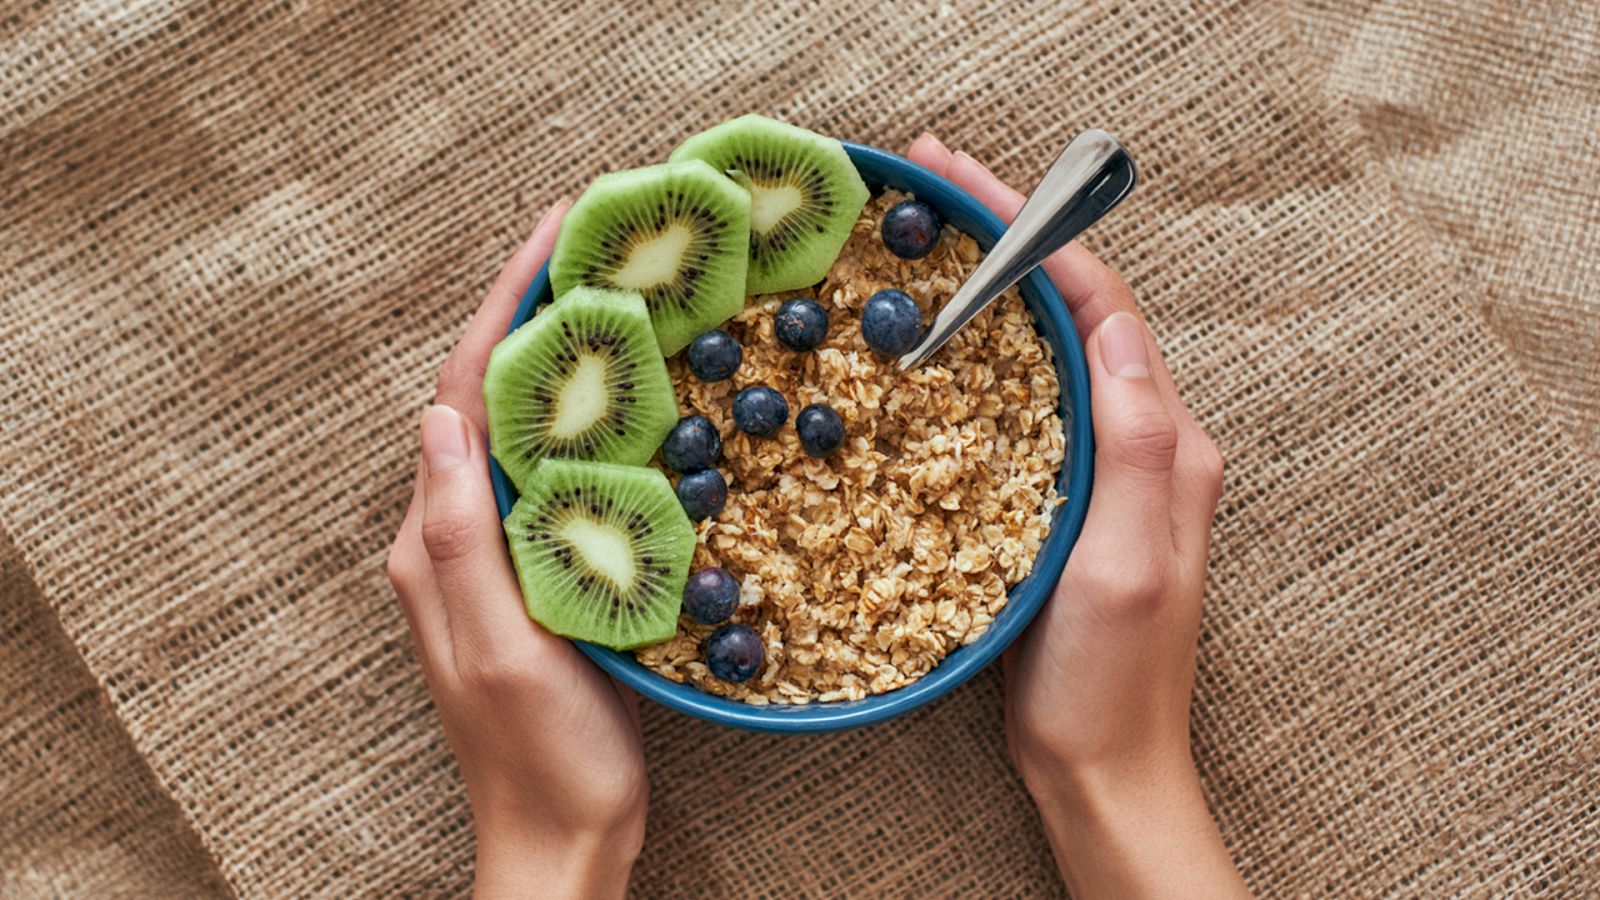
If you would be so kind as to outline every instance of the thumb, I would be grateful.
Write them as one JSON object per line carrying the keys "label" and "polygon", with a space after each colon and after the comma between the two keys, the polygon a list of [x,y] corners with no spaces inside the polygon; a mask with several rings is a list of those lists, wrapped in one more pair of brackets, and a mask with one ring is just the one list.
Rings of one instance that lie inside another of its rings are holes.
{"label": "thumb", "polygon": [[433,405],[423,414],[421,441],[425,475],[421,529],[422,540],[432,564],[458,655],[489,655],[517,635],[530,631],[520,592],[505,549],[505,538],[492,494],[485,441],[465,417],[449,406]]}
{"label": "thumb", "polygon": [[1147,327],[1132,313],[1118,311],[1104,320],[1086,342],[1091,388],[1091,404],[1096,443],[1094,482],[1084,533],[1094,545],[1092,553],[1113,555],[1136,569],[1170,555],[1172,547],[1171,503],[1174,461],[1179,439],[1177,425],[1157,384]]}

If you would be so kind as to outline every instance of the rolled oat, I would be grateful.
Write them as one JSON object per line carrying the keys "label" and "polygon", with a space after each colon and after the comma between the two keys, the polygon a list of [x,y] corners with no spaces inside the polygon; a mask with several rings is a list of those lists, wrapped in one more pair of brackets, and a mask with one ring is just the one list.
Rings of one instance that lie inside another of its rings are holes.
{"label": "rolled oat", "polygon": [[[920,260],[903,260],[884,248],[877,227],[884,212],[905,196],[888,191],[868,204],[834,266],[818,288],[758,298],[723,328],[744,345],[744,362],[732,380],[707,384],[694,379],[680,358],[668,362],[683,410],[707,416],[724,435],[722,466],[731,495],[724,512],[700,525],[694,566],[721,565],[741,581],[741,606],[734,619],[751,624],[767,643],[763,671],[740,685],[711,676],[702,659],[702,643],[712,629],[683,616],[673,639],[636,651],[640,663],[669,678],[754,704],[850,700],[905,686],[933,669],[951,650],[981,637],[1006,601],[1006,591],[1027,576],[1059,502],[1054,483],[1066,450],[1051,349],[1038,334],[1016,288],[1010,289],[922,366],[906,374],[868,348],[859,332],[860,313],[870,295],[884,288],[902,289],[916,300],[926,319],[951,296],[982,256],[973,239],[947,226],[936,250]],[[835,456],[821,461],[803,453],[791,421],[774,437],[753,438],[734,428],[729,410],[734,392],[760,383],[784,393],[794,411],[816,401],[831,404],[846,423],[847,442]],[[788,351],[772,336],[773,313],[783,300],[802,294],[815,296],[832,317],[827,341],[813,354]]]}

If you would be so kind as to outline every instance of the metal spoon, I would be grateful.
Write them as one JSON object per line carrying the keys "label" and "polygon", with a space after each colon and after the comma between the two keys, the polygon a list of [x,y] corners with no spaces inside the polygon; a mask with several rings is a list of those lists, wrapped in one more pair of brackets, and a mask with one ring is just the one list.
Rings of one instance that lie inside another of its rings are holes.
{"label": "metal spoon", "polygon": [[1093,128],[1076,136],[1046,172],[1012,223],[948,303],[939,312],[916,346],[899,358],[898,368],[902,372],[922,363],[997,296],[1102,217],[1131,191],[1137,180],[1135,164],[1126,149],[1110,134]]}

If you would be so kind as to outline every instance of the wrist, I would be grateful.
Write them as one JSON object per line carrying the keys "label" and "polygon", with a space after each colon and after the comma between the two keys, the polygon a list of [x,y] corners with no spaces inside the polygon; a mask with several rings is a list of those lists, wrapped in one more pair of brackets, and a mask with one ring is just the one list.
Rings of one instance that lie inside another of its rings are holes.
{"label": "wrist", "polygon": [[1117,828],[1136,815],[1169,815],[1175,812],[1190,814],[1196,809],[1206,809],[1196,770],[1187,750],[1175,750],[1134,758],[1099,761],[1070,761],[1046,754],[1019,754],[1019,766],[1025,784],[1048,827],[1077,827],[1102,831]]}
{"label": "wrist", "polygon": [[489,825],[479,826],[474,883],[474,898],[550,897],[557,898],[621,897],[626,893],[629,877],[642,845],[643,819],[610,831],[573,830],[551,833],[541,829],[496,827]]}
{"label": "wrist", "polygon": [[1065,881],[1074,897],[1116,896],[1122,897],[1198,895],[1213,896],[1248,896],[1208,809],[1197,773],[1187,751],[1148,759],[1098,765],[1072,764],[1048,773],[1037,771],[1027,781]]}
{"label": "wrist", "polygon": [[1007,711],[1008,743],[1016,768],[1036,802],[1068,809],[1081,805],[1106,792],[1124,793],[1137,789],[1140,794],[1172,793],[1175,789],[1199,785],[1192,758],[1187,723],[1130,723],[1133,727],[1102,733],[1105,729],[1086,732],[1057,717],[1042,719]]}

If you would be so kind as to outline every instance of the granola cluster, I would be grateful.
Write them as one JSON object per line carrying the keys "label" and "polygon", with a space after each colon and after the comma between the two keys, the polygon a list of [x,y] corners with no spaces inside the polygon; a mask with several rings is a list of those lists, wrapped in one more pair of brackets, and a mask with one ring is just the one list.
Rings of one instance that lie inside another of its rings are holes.
{"label": "granola cluster", "polygon": [[[754,704],[849,700],[905,686],[928,672],[953,649],[980,637],[1007,600],[1006,591],[1027,575],[1059,502],[1054,484],[1066,450],[1051,349],[1037,333],[1015,287],[975,318],[927,363],[906,374],[867,347],[858,329],[862,308],[875,291],[894,287],[914,297],[928,322],[982,257],[974,240],[947,225],[936,250],[920,260],[902,260],[884,247],[877,227],[885,210],[906,196],[887,191],[867,205],[828,276],[817,289],[759,298],[724,327],[744,348],[744,361],[732,380],[707,384],[694,379],[680,358],[668,363],[684,412],[703,414],[717,425],[725,441],[720,465],[730,485],[724,511],[700,525],[694,567],[721,565],[741,581],[741,605],[734,618],[755,628],[767,644],[763,670],[739,685],[712,677],[703,660],[702,643],[712,630],[683,615],[674,638],[637,651],[638,661],[669,678]],[[771,333],[775,310],[783,299],[811,293],[828,311],[832,322],[826,342],[812,354],[787,351]],[[790,403],[791,421],[774,437],[754,438],[735,429],[729,409],[736,391],[759,383],[778,389]],[[813,401],[831,404],[846,424],[846,445],[822,461],[804,454],[793,428],[793,415]]]}

